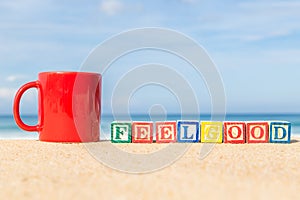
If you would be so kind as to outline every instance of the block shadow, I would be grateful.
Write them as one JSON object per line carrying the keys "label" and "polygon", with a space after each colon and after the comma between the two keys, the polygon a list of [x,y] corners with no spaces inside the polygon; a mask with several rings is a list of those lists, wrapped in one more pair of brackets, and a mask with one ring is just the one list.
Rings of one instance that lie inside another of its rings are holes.
{"label": "block shadow", "polygon": [[299,143],[300,141],[297,139],[291,139],[291,143]]}

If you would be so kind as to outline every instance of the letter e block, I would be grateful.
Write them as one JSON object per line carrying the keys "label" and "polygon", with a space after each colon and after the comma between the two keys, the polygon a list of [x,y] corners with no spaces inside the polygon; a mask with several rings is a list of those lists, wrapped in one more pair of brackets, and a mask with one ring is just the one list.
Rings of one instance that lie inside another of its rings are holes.
{"label": "letter e block", "polygon": [[153,122],[133,122],[132,125],[132,143],[152,143],[153,141]]}
{"label": "letter e block", "polygon": [[269,141],[269,126],[268,122],[247,122],[246,125],[246,139],[247,143],[268,143]]}
{"label": "letter e block", "polygon": [[111,142],[114,143],[131,143],[131,122],[117,122],[115,121],[111,123]]}
{"label": "letter e block", "polygon": [[282,121],[284,122],[270,122],[270,142],[273,143],[290,143],[291,137],[291,124],[290,122],[286,122]]}
{"label": "letter e block", "polygon": [[246,137],[246,123],[244,122],[224,122],[224,143],[237,143],[235,144],[241,143],[245,143]]}
{"label": "letter e block", "polygon": [[206,121],[208,122],[202,121],[201,124],[201,142],[206,143],[222,143],[223,137],[223,124],[222,122]]}
{"label": "letter e block", "polygon": [[156,122],[156,143],[169,143],[176,142],[176,138],[177,134],[176,129],[176,122],[174,121],[167,121],[163,122]]}
{"label": "letter e block", "polygon": [[185,142],[188,143],[192,143],[199,142],[199,134],[200,136],[199,129],[199,122],[197,121],[177,121],[177,142],[181,142],[181,143]]}

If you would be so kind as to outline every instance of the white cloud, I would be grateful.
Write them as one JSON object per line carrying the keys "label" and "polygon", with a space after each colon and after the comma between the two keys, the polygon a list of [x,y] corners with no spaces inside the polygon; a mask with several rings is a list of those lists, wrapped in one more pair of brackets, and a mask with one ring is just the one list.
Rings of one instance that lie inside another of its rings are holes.
{"label": "white cloud", "polygon": [[[9,102],[13,101],[15,95],[18,89],[14,88],[6,87],[0,87],[0,102],[5,101],[9,101]],[[33,89],[28,90],[24,93],[22,97],[22,101],[26,102],[27,103],[31,103],[36,101],[37,97],[37,90],[32,88]]]}
{"label": "white cloud", "polygon": [[192,4],[197,2],[197,0],[181,0],[181,2],[189,4]]}
{"label": "white cloud", "polygon": [[283,67],[287,69],[288,67],[291,69],[296,67],[297,69],[300,64],[300,59],[299,54],[300,56],[300,50],[298,49],[276,49],[272,50],[268,50],[262,51],[262,54],[264,58],[266,58],[267,63],[270,64],[268,63],[272,64],[272,66],[278,65]]}
{"label": "white cloud", "polygon": [[38,11],[39,11],[43,8],[48,8],[44,5],[49,5],[49,1],[47,0],[42,1],[36,0],[3,0],[1,1],[0,2],[0,10],[2,9],[6,11],[18,12],[18,15],[26,13],[27,14],[33,14],[33,12]]}
{"label": "white cloud", "polygon": [[5,80],[9,82],[14,82],[20,80],[22,80],[28,77],[24,75],[15,74],[17,75],[11,75],[7,77],[6,78]]}
{"label": "white cloud", "polygon": [[[12,114],[12,108],[14,101],[15,95],[17,91],[17,88],[7,87],[0,87],[0,114]],[[36,89],[30,89],[24,93],[21,99],[21,106],[20,110],[24,113],[35,113],[38,111],[36,111],[38,103],[37,104],[38,100],[37,93],[38,93]]]}
{"label": "white cloud", "polygon": [[299,25],[300,17],[300,2],[290,1],[246,1],[236,4],[230,4],[227,8],[211,11],[205,15],[203,12],[199,18],[201,24],[200,29],[207,31],[212,31],[222,33],[217,35],[224,39],[237,39],[243,41],[257,41],[277,37],[288,36],[299,31],[300,31],[300,23]]}
{"label": "white cloud", "polygon": [[104,0],[101,2],[100,9],[100,10],[104,12],[106,14],[110,16],[116,15],[117,14],[123,11],[124,9],[124,5],[121,1],[115,0]]}
{"label": "white cloud", "polygon": [[[255,33],[260,39],[262,39],[280,36],[286,36],[300,29],[299,23],[300,17],[299,11],[300,7],[300,2],[288,1],[284,2],[278,1],[280,2],[265,2],[241,3],[239,7],[240,9],[240,19],[236,16],[238,23],[236,24],[238,28],[242,28],[246,30],[251,33]],[[245,38],[247,41],[247,34]]]}
{"label": "white cloud", "polygon": [[239,4],[241,8],[242,7],[251,8],[255,8],[255,9],[264,7],[265,8],[269,8],[271,7],[276,8],[274,7],[280,8],[295,9],[295,7],[300,7],[300,2],[296,1],[253,1],[249,2],[242,2]]}
{"label": "white cloud", "polygon": [[264,31],[259,31],[249,32],[234,34],[229,34],[220,36],[220,38],[225,39],[237,39],[243,41],[250,42],[254,41],[258,41],[271,38],[287,36],[292,33],[286,30],[273,30],[275,31],[266,30]]}
{"label": "white cloud", "polygon": [[2,87],[4,88],[0,88],[0,99],[4,100],[8,100],[12,99],[16,91],[16,89],[12,88],[6,88]]}

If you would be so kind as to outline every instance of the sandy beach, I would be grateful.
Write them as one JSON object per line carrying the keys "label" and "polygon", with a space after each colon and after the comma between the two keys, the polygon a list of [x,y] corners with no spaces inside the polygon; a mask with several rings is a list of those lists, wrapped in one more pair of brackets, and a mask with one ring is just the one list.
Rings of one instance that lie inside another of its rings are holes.
{"label": "sandy beach", "polygon": [[[191,145],[187,152],[178,160],[169,166],[155,172],[143,174],[131,174],[117,171],[106,166],[97,161],[87,150],[83,144],[70,144],[52,143],[29,140],[0,140],[0,199],[124,199],[215,199],[219,198],[226,199],[297,199],[300,191],[300,139],[294,137],[291,144],[242,144],[238,145],[228,144],[217,144],[205,159],[199,159],[199,152],[203,144],[199,143]],[[164,148],[167,144],[114,144],[115,146],[128,152],[136,152],[145,153]],[[97,145],[105,146],[106,142],[101,142]]]}

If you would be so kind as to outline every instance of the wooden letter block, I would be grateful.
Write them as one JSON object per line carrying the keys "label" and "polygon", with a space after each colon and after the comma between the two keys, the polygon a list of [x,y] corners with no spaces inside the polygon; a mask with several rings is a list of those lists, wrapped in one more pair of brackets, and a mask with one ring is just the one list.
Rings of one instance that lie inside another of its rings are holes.
{"label": "wooden letter block", "polygon": [[176,122],[174,121],[167,121],[165,122],[156,122],[156,143],[169,143],[176,142]]}
{"label": "wooden letter block", "polygon": [[177,121],[177,142],[185,142],[192,143],[199,142],[199,134],[200,136],[199,129],[199,122],[197,121],[191,121],[185,120],[187,121]]}
{"label": "wooden letter block", "polygon": [[201,142],[206,143],[222,143],[223,137],[223,124],[222,122],[218,122],[208,121],[207,122],[203,121],[202,123],[201,121]]}
{"label": "wooden letter block", "polygon": [[153,122],[133,122],[132,125],[132,143],[152,143],[153,141]]}
{"label": "wooden letter block", "polygon": [[131,143],[131,122],[117,122],[115,121],[111,123],[111,142],[114,143]]}
{"label": "wooden letter block", "polygon": [[268,143],[269,139],[269,126],[268,122],[247,122],[246,125],[246,139],[247,143]]}
{"label": "wooden letter block", "polygon": [[241,143],[245,143],[246,137],[246,123],[244,122],[235,122],[231,121],[233,122],[224,122],[224,143],[237,143],[235,144]]}
{"label": "wooden letter block", "polygon": [[270,127],[269,125],[270,131],[270,142],[273,143],[290,143],[291,135],[291,123],[289,122],[283,121],[281,122],[270,122]]}

